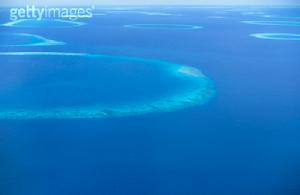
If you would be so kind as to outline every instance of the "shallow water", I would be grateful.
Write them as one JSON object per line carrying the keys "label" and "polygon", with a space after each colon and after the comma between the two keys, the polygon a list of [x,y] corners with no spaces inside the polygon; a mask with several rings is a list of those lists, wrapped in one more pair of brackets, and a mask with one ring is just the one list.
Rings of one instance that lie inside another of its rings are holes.
{"label": "shallow water", "polygon": [[282,33],[259,33],[255,34],[250,35],[257,38],[266,39],[279,40],[283,40],[287,41],[285,40],[295,41],[300,40],[300,34],[296,34]]}
{"label": "shallow water", "polygon": [[30,19],[19,19],[19,20],[7,22],[1,25],[7,27],[26,28],[59,28],[76,27],[84,25],[85,23],[80,22],[72,21],[57,19],[44,19],[40,20]]}
{"label": "shallow water", "polygon": [[[99,13],[105,12],[106,15],[98,15],[91,19],[79,21],[86,24],[64,28],[47,28],[47,22],[40,27],[35,24],[34,28],[7,26],[0,26],[2,32],[9,33],[22,33],[38,35],[44,38],[66,43],[62,45],[7,47],[0,47],[0,53],[51,52],[89,54],[101,54],[111,56],[125,56],[130,58],[149,59],[183,65],[184,69],[176,69],[179,75],[186,74],[191,78],[200,72],[213,83],[215,94],[202,104],[196,104],[165,112],[149,112],[141,114],[119,117],[68,119],[49,118],[45,119],[0,120],[0,195],[64,195],[68,194],[81,195],[97,195],[101,194],[122,195],[181,195],[185,194],[196,195],[202,194],[215,195],[253,195],[294,195],[299,194],[300,178],[300,134],[299,51],[299,41],[285,40],[260,39],[249,35],[260,33],[278,33],[299,34],[299,27],[286,25],[261,25],[247,24],[240,21],[266,21],[265,15],[275,15],[279,17],[296,17],[300,8],[213,8],[147,7],[145,8],[131,8],[130,10],[167,14],[153,15],[126,13],[110,14],[108,10],[121,10],[116,8],[98,9]],[[169,69],[163,69],[159,67],[171,67],[163,63],[156,67],[151,63],[122,63],[118,60],[88,60],[84,57],[68,57],[1,55],[0,99],[8,102],[0,104],[0,109],[24,108],[47,109],[51,107],[71,106],[99,101],[115,104],[119,102],[141,101],[181,94],[191,85],[199,83],[192,80],[184,80]],[[200,30],[172,29],[125,28],[124,25],[141,24],[160,24],[166,24],[203,26]],[[8,10],[3,10],[0,14],[0,23],[4,24],[8,22]],[[17,99],[10,99],[5,90],[17,89],[13,95]],[[94,93],[102,81],[104,93]],[[104,110],[104,114],[115,115],[111,110]],[[120,86],[124,86],[125,91],[120,91]],[[102,72],[104,66],[109,73]],[[213,19],[209,16],[223,16]],[[70,69],[69,64],[78,68]],[[119,77],[118,72],[121,72],[123,77]],[[54,95],[48,97],[47,92]],[[266,20],[280,20],[270,18]],[[85,77],[89,73],[92,77]],[[294,18],[290,21],[299,21]]]}
{"label": "shallow water", "polygon": [[300,27],[300,21],[241,21],[244,23],[248,24],[263,25],[271,25],[286,26],[291,26]]}
{"label": "shallow water", "polygon": [[138,28],[153,29],[157,29],[155,30],[160,29],[200,29],[203,27],[195,25],[190,25],[184,24],[186,25],[180,24],[182,25],[178,24],[129,24],[131,25],[126,25],[123,27],[132,28]]}
{"label": "shallow water", "polygon": [[41,46],[58,45],[62,45],[65,43],[48,39],[44,37],[32,34],[20,33],[5,33],[1,32],[0,35],[1,38],[0,47],[6,47],[13,46],[11,47],[28,46]]}

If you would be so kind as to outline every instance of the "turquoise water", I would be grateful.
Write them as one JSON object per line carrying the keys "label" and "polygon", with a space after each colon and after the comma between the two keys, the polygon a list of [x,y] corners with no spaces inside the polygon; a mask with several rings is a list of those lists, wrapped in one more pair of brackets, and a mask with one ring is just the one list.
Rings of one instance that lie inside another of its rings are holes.
{"label": "turquoise water", "polygon": [[300,34],[296,34],[282,33],[259,33],[255,34],[250,35],[257,38],[265,39],[282,40],[289,40],[293,41],[300,40]]}
{"label": "turquoise water", "polygon": [[193,25],[188,25],[172,24],[132,24],[128,25],[125,25],[125,27],[130,28],[144,28],[148,29],[146,28],[153,29],[199,29],[203,28],[201,26]]}
{"label": "turquoise water", "polygon": [[33,19],[19,19],[21,20],[12,21],[2,24],[2,26],[10,27],[29,28],[61,28],[72,27],[76,27],[84,25],[84,22],[72,21],[57,19],[52,19],[54,20],[48,19],[37,20]]}
{"label": "turquoise water", "polygon": [[299,8],[239,7],[168,7],[114,7],[98,8],[93,18],[73,21],[49,20],[36,21],[30,20],[8,21],[9,9],[3,8],[0,13],[0,127],[0,194],[7,195],[142,195],[299,195],[300,134],[299,51]]}
{"label": "turquoise water", "polygon": [[272,25],[287,26],[293,26],[298,27],[300,26],[300,22],[298,21],[243,21],[243,23],[249,24],[264,25]]}

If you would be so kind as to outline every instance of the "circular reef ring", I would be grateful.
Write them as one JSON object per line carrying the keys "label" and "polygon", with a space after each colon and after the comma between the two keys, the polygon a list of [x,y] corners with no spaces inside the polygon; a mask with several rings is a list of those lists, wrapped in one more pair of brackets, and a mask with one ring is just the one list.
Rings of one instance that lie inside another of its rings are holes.
{"label": "circular reef ring", "polygon": [[194,30],[201,29],[204,27],[196,25],[182,24],[127,24],[129,25],[124,25],[125,28],[129,28],[144,29],[179,29]]}
{"label": "circular reef ring", "polygon": [[21,109],[0,110],[0,119],[69,119],[102,118],[118,117],[140,115],[150,113],[168,112],[203,104],[210,100],[215,94],[215,89],[212,81],[197,69],[189,66],[159,60],[122,56],[116,56],[96,54],[84,53],[54,52],[0,52],[0,56],[14,57],[19,56],[63,56],[76,57],[90,59],[96,59],[128,61],[149,64],[158,67],[175,78],[181,78],[191,80],[191,85],[188,85],[173,94],[164,96],[152,101],[148,100],[144,102],[112,105],[105,105],[97,104],[85,106],[78,106],[60,107],[44,109]]}

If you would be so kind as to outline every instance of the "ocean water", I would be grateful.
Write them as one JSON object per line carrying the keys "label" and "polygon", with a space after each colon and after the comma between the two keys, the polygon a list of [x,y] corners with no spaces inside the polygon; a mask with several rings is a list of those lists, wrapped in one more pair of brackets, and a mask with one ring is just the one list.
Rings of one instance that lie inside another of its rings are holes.
{"label": "ocean water", "polygon": [[0,194],[7,195],[149,195],[300,195],[300,76],[300,40],[300,8],[291,7],[129,7],[97,8],[94,18],[71,21],[56,20],[39,22],[30,20],[14,22],[9,21],[9,11],[4,8],[0,10],[0,125]]}

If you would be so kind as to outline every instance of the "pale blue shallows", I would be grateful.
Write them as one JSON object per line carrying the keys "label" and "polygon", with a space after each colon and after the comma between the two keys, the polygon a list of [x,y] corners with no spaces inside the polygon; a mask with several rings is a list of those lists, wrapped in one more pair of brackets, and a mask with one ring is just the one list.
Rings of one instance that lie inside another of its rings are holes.
{"label": "pale blue shallows", "polygon": [[179,24],[127,24],[129,25],[124,25],[124,27],[129,28],[139,28],[156,29],[188,29],[192,30],[201,29],[204,27],[196,25]]}
{"label": "pale blue shallows", "polygon": [[85,25],[85,23],[76,21],[65,20],[57,19],[45,19],[41,20],[31,19],[22,19],[14,21],[13,21],[2,24],[2,26],[11,27],[31,28],[61,28],[74,27],[78,27],[84,25]]}
{"label": "pale blue shallows", "polygon": [[0,47],[15,46],[47,46],[60,45],[64,45],[65,43],[63,42],[52,40],[39,35],[24,33],[0,33],[0,35],[3,41],[0,42]]}
{"label": "pale blue shallows", "polygon": [[251,34],[250,36],[257,38],[264,39],[281,40],[287,40],[296,41],[300,41],[300,34],[284,33],[257,33],[255,34]]}
{"label": "pale blue shallows", "polygon": [[268,25],[283,26],[289,26],[300,27],[300,21],[242,21],[242,23],[250,24],[259,25]]}

